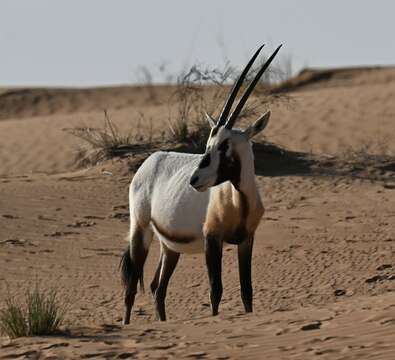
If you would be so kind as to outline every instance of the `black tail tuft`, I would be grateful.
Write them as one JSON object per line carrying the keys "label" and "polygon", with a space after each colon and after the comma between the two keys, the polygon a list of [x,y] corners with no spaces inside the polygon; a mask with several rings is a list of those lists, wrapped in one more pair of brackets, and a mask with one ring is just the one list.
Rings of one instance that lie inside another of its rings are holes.
{"label": "black tail tuft", "polygon": [[132,279],[133,269],[133,264],[130,255],[130,246],[128,245],[121,258],[119,266],[121,273],[121,277],[122,283],[125,288],[127,288],[130,283]]}
{"label": "black tail tuft", "polygon": [[139,274],[131,258],[130,253],[130,245],[128,245],[121,258],[119,267],[120,267],[122,283],[126,290],[131,282],[132,282],[133,276],[138,276],[140,285],[140,290],[143,294],[144,292],[144,285],[143,272],[142,270]]}

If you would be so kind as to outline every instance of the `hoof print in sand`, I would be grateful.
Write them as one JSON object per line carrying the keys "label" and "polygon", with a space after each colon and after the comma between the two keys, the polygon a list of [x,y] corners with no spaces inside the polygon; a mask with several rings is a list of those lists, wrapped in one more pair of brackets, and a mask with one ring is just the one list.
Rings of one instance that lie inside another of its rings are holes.
{"label": "hoof print in sand", "polygon": [[96,225],[96,222],[92,221],[76,221],[72,224],[68,224],[67,227],[74,228],[90,227]]}
{"label": "hoof print in sand", "polygon": [[126,210],[130,207],[129,206],[128,204],[124,204],[120,205],[117,205],[113,206],[113,209],[114,211],[119,210]]}
{"label": "hoof print in sand", "polygon": [[375,269],[378,271],[381,271],[392,268],[392,265],[390,264],[383,264],[379,266]]}
{"label": "hoof print in sand", "polygon": [[19,217],[14,215],[8,214],[3,214],[2,217],[8,219],[19,219]]}
{"label": "hoof print in sand", "polygon": [[27,240],[23,239],[5,239],[7,240],[0,241],[0,245],[17,246],[37,246],[37,245]]}
{"label": "hoof print in sand", "polygon": [[207,353],[202,351],[197,351],[199,352],[195,352],[187,354],[186,357],[191,358],[199,359],[204,358],[207,356]]}
{"label": "hoof print in sand", "polygon": [[125,352],[120,354],[116,357],[119,359],[124,359],[135,358],[135,357],[137,354],[137,352]]}
{"label": "hoof print in sand", "polygon": [[338,297],[341,296],[346,295],[346,290],[342,289],[337,289],[334,291],[334,295]]}
{"label": "hoof print in sand", "polygon": [[376,283],[381,282],[385,280],[395,280],[395,275],[391,275],[384,274],[380,275],[376,275],[365,280],[366,283]]}
{"label": "hoof print in sand", "polygon": [[56,222],[57,220],[53,218],[48,217],[44,215],[38,215],[37,218],[38,220],[51,221]]}
{"label": "hoof print in sand", "polygon": [[81,234],[79,232],[71,231],[58,231],[48,234],[44,234],[44,236],[49,237],[58,237],[70,235],[77,235]]}
{"label": "hoof print in sand", "polygon": [[320,329],[322,324],[320,321],[316,321],[305,325],[301,327],[301,330],[305,331],[316,330]]}
{"label": "hoof print in sand", "polygon": [[85,215],[87,216],[83,216],[83,218],[88,219],[100,220],[104,220],[105,218],[106,217],[91,215]]}
{"label": "hoof print in sand", "polygon": [[127,212],[114,212],[109,215],[109,218],[118,219],[122,221],[128,221],[129,219],[129,213]]}

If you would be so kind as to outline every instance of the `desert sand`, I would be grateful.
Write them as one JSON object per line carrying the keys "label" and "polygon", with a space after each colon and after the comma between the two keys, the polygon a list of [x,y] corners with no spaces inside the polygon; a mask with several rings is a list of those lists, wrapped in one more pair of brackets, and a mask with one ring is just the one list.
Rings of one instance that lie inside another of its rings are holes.
{"label": "desert sand", "polygon": [[[142,87],[121,87],[94,89],[0,89],[0,305],[10,292],[17,297],[38,282],[42,288],[55,287],[69,306],[62,332],[56,336],[13,339],[0,337],[0,359],[76,359],[81,358],[132,359],[395,359],[395,97],[395,68],[367,68],[331,71],[325,76],[302,75],[286,87],[290,100],[271,105],[272,117],[264,136],[266,140],[288,149],[327,159],[330,163],[325,171],[307,172],[290,169],[270,173],[258,172],[257,180],[266,211],[257,231],[253,259],[254,313],[243,314],[239,290],[235,247],[225,247],[223,263],[224,293],[219,316],[210,317],[207,274],[203,255],[183,255],[168,288],[167,303],[168,322],[160,323],[155,318],[153,301],[149,292],[138,294],[130,325],[122,327],[123,295],[118,268],[128,229],[128,186],[133,176],[128,167],[128,159],[114,159],[90,168],[78,169],[73,158],[81,142],[63,129],[85,126],[100,127],[103,121],[102,109],[107,109],[120,129],[136,128],[144,138],[150,133],[159,138],[167,128],[167,103],[160,100],[171,92],[171,87],[157,87],[154,99],[150,89]],[[145,283],[149,284],[157,263],[159,250],[156,241],[152,246],[145,268]],[[265,170],[265,160],[257,153],[257,160]],[[141,122],[141,114],[154,120]],[[358,162],[350,168],[348,159]]]}

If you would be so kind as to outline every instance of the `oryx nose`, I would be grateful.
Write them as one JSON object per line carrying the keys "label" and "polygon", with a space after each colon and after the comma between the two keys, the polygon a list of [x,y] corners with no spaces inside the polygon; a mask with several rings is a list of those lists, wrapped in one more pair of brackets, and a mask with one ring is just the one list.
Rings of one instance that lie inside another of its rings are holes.
{"label": "oryx nose", "polygon": [[192,176],[192,177],[190,181],[190,185],[192,186],[197,183],[197,182],[199,178],[197,175],[196,175]]}

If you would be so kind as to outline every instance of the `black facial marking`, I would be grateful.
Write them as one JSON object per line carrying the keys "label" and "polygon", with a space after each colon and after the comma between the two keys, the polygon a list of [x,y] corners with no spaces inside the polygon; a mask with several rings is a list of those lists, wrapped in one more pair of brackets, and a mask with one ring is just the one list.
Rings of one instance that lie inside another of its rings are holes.
{"label": "black facial marking", "polygon": [[236,189],[238,189],[240,181],[241,165],[239,157],[235,152],[231,154],[230,158],[226,156],[226,152],[228,145],[226,140],[219,146],[221,146],[225,143],[226,147],[225,151],[220,151],[220,161],[217,173],[217,177],[215,185],[217,185],[228,180],[232,182]]}
{"label": "black facial marking", "polygon": [[227,150],[229,146],[228,141],[228,139],[226,139],[218,146],[218,150],[222,152],[226,153]]}
{"label": "black facial marking", "polygon": [[201,169],[209,166],[210,164],[211,159],[210,154],[211,153],[206,153],[208,154],[205,154],[198,167]]}

